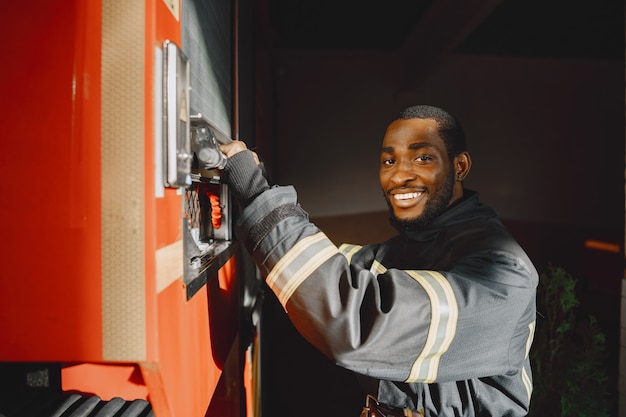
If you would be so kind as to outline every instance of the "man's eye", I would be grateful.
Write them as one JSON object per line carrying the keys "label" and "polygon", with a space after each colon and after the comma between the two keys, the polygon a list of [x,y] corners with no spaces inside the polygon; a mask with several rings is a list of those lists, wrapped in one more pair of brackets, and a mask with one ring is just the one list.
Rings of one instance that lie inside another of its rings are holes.
{"label": "man's eye", "polygon": [[433,157],[429,155],[420,155],[415,158],[415,159],[420,162],[427,162],[433,159]]}
{"label": "man's eye", "polygon": [[386,158],[388,159],[383,159],[382,162],[383,165],[393,165],[395,162],[395,160],[390,158]]}

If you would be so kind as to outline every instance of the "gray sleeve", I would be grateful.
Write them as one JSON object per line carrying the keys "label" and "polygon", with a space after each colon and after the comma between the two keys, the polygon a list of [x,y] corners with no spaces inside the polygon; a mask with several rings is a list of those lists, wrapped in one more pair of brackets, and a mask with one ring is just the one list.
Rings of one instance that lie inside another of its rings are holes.
{"label": "gray sleeve", "polygon": [[254,159],[251,151],[247,150],[238,153],[229,158],[223,171],[224,181],[230,186],[234,197],[242,207],[246,207],[259,195],[264,191],[269,189],[269,185],[260,168]]}

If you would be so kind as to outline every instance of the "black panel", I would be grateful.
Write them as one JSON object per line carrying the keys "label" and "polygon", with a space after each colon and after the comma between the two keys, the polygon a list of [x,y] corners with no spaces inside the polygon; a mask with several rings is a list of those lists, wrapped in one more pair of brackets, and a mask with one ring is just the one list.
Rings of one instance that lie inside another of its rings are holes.
{"label": "black panel", "polygon": [[504,0],[485,21],[481,26],[462,43],[456,52],[463,53],[582,59],[621,60],[624,55],[624,2],[620,0],[597,0],[593,2],[582,0],[546,0],[508,1]]}
{"label": "black panel", "polygon": [[232,136],[232,87],[233,83],[232,70],[232,6],[229,0],[183,0],[182,35],[182,49],[191,62],[191,110],[200,114],[228,136]]}
{"label": "black panel", "polygon": [[0,363],[0,416],[7,417],[154,417],[151,405],[148,401],[139,399],[135,400],[126,400],[118,397],[105,401],[98,396],[79,392],[66,392],[61,389],[61,363],[16,363]]}

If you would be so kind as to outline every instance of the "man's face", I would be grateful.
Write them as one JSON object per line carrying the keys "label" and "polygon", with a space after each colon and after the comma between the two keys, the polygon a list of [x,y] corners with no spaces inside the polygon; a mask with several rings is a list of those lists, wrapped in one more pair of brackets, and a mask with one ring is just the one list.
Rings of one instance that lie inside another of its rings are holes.
{"label": "man's face", "polygon": [[437,122],[432,119],[401,119],[393,122],[389,125],[383,140],[380,162],[379,180],[392,215],[392,223],[410,229],[421,228],[443,212],[451,203],[462,196],[462,186],[455,181],[454,164],[449,160],[445,144],[439,135]]}

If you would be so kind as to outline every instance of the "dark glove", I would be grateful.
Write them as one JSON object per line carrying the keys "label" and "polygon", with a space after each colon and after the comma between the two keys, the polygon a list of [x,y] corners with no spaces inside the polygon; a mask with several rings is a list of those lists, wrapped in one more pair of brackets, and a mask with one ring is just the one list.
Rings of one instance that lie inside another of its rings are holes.
{"label": "dark glove", "polygon": [[229,157],[222,172],[222,182],[228,184],[231,188],[233,195],[242,208],[246,207],[259,195],[270,187],[261,167],[256,162],[251,151],[247,150],[236,153]]}

